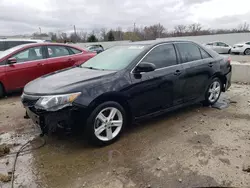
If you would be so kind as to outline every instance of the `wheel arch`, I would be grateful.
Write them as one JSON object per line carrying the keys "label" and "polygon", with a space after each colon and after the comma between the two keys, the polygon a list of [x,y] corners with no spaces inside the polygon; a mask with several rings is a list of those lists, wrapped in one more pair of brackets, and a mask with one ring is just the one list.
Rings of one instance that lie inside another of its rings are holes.
{"label": "wheel arch", "polygon": [[246,52],[245,54],[246,50],[250,50],[250,48],[247,47],[244,51],[245,52],[243,52],[245,56],[246,54]]}
{"label": "wheel arch", "polygon": [[113,101],[119,103],[124,109],[127,114],[128,118],[129,118],[129,122],[131,122],[133,117],[132,111],[127,99],[127,97],[120,93],[116,92],[110,92],[103,94],[99,96],[90,103],[88,107],[90,110],[91,111],[95,108],[100,104],[107,101]]}
{"label": "wheel arch", "polygon": [[221,73],[218,72],[214,74],[211,79],[213,79],[217,77],[218,78],[219,78],[222,84],[222,91],[225,92],[226,88],[227,79],[226,76],[221,74]]}

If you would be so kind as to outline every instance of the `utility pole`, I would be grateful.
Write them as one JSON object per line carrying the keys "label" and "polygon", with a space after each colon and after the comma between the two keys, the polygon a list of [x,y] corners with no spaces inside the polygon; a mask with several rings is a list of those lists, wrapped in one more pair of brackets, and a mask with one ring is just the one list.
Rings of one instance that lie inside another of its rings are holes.
{"label": "utility pole", "polygon": [[133,36],[132,41],[133,41],[136,35],[135,36],[135,31],[136,23],[134,23],[134,25]]}
{"label": "utility pole", "polygon": [[76,26],[74,24],[74,30],[75,38],[75,42],[77,42],[77,35],[76,30]]}

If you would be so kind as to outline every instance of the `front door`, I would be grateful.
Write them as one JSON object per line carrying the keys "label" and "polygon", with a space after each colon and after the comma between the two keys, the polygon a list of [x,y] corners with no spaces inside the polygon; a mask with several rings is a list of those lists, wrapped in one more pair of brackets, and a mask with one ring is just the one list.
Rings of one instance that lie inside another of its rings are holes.
{"label": "front door", "polygon": [[137,75],[132,72],[131,77],[133,83],[133,87],[131,88],[133,91],[129,102],[133,109],[133,112],[137,117],[159,111],[159,110],[173,106],[177,104],[181,101],[181,95],[180,91],[182,87],[184,82],[181,78],[183,73],[183,69],[181,64],[178,64],[175,48],[174,48],[173,44],[162,44],[153,48],[140,62],[147,62],[155,64],[156,70],[151,72],[143,73]]}
{"label": "front door", "polygon": [[214,61],[208,53],[204,50],[195,44],[190,42],[183,42],[181,43],[177,43],[175,44],[180,54],[181,59],[185,73],[183,76],[185,80],[185,83],[182,91],[184,98],[183,97],[183,102],[187,102],[198,99],[204,93],[206,88],[208,84],[209,78],[212,76],[213,72],[213,65],[214,67],[213,61]]}
{"label": "front door", "polygon": [[24,50],[12,56],[12,58],[16,58],[16,63],[5,66],[6,77],[6,81],[8,88],[7,90],[15,90],[21,88],[22,88],[29,82],[43,75],[44,73],[44,66],[46,62],[46,60],[44,57],[43,49],[42,45],[37,47],[32,47]]}

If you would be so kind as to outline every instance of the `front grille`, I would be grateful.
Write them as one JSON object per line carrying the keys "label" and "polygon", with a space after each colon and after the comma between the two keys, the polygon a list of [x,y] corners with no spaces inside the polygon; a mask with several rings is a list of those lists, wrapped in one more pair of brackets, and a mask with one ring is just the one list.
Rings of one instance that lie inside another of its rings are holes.
{"label": "front grille", "polygon": [[33,96],[24,94],[21,96],[21,100],[24,106],[27,107],[33,107],[39,99],[41,97],[37,96]]}

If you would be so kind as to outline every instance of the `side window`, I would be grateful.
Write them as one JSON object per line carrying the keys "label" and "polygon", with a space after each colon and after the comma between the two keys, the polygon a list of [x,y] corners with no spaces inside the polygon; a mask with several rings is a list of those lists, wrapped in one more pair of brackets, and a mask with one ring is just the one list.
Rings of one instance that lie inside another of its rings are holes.
{"label": "side window", "polygon": [[0,41],[0,51],[4,51],[5,49],[5,42],[4,41]]}
{"label": "side window", "polygon": [[16,58],[17,62],[18,63],[22,62],[31,61],[43,59],[42,51],[42,47],[40,46],[38,47],[33,47],[20,52],[12,56],[14,58]]}
{"label": "side window", "polygon": [[218,41],[217,46],[226,47],[227,45],[225,43],[219,42]]}
{"label": "side window", "polygon": [[176,65],[177,63],[177,59],[175,50],[173,44],[164,44],[166,45],[161,45],[155,48],[151,51],[149,53],[142,61],[145,62],[154,63],[157,69],[170,66],[172,65]]}
{"label": "side window", "polygon": [[0,61],[0,66],[3,65],[5,65],[5,61]]}
{"label": "side window", "polygon": [[70,51],[71,50],[73,54],[78,54],[83,52],[77,49],[73,48],[70,47]]}
{"label": "side window", "polygon": [[248,45],[250,45],[250,42],[245,43]]}
{"label": "side window", "polygon": [[200,48],[201,55],[203,59],[210,58],[211,56],[204,50]]}
{"label": "side window", "polygon": [[54,57],[58,57],[70,55],[70,53],[68,49],[66,47],[62,46],[48,46],[48,54],[50,58]]}
{"label": "side window", "polygon": [[201,54],[199,49],[195,44],[189,43],[177,43],[176,45],[178,48],[179,49],[181,58],[183,63],[197,60],[202,59]]}

